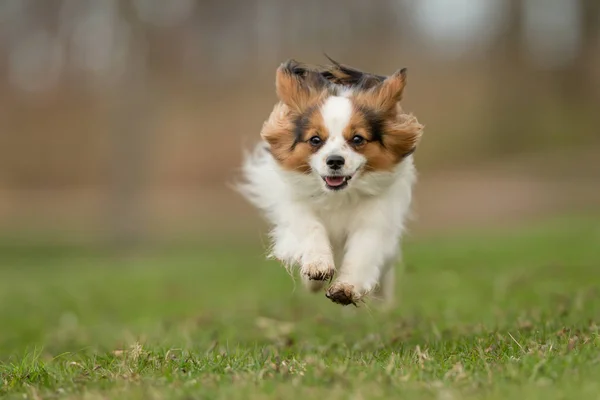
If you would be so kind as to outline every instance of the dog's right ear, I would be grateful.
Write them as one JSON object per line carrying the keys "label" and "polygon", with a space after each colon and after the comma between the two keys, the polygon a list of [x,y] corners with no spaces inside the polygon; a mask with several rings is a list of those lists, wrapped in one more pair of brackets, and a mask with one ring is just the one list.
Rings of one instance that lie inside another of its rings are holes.
{"label": "dog's right ear", "polygon": [[279,99],[291,109],[297,112],[302,112],[316,101],[325,93],[328,83],[326,79],[318,72],[310,70],[291,58],[279,66],[276,73],[276,91]]}

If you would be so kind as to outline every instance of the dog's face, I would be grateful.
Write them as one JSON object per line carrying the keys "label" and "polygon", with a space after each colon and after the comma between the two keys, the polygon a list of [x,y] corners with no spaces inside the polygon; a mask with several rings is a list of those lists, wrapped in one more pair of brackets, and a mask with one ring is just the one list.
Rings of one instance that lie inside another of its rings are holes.
{"label": "dog's face", "polygon": [[415,149],[423,128],[413,117],[402,114],[399,105],[406,80],[406,75],[403,69],[376,85],[367,89],[349,88],[332,84],[319,74],[309,71],[302,75],[296,74],[292,65],[285,63],[277,71],[276,87],[280,101],[275,107],[269,119],[265,122],[261,136],[269,143],[271,152],[280,165],[285,169],[312,176],[320,181],[325,191],[341,191],[350,187],[358,180],[372,172],[390,171]]}

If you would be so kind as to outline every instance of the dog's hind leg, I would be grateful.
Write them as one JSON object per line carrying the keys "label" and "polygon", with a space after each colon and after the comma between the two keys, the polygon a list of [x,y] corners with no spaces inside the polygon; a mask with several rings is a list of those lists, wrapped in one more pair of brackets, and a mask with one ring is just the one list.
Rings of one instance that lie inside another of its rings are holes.
{"label": "dog's hind leg", "polygon": [[373,299],[377,301],[379,307],[384,309],[388,309],[393,307],[395,298],[395,290],[396,282],[395,278],[396,274],[395,272],[396,262],[390,262],[386,267],[381,276],[379,280],[379,284],[373,293]]}

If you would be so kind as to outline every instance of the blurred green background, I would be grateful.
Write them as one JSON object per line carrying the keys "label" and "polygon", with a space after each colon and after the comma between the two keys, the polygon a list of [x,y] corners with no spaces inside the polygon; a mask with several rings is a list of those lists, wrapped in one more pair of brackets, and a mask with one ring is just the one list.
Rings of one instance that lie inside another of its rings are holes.
{"label": "blurred green background", "polygon": [[416,156],[420,176],[415,203],[416,221],[410,225],[415,235],[473,227],[488,227],[558,214],[597,209],[600,199],[600,136],[598,132],[600,89],[600,3],[594,0],[435,0],[327,1],[242,0],[237,1],[151,0],[122,1],[66,0],[0,0],[0,235],[14,244],[43,240],[111,244],[127,247],[162,240],[173,241],[241,237],[256,241],[264,228],[257,213],[229,187],[237,176],[243,150],[252,146],[275,101],[274,70],[287,57],[315,63],[325,62],[324,52],[344,63],[385,75],[403,66],[410,71],[404,106],[426,124],[426,134]]}
{"label": "blurred green background", "polygon": [[[19,398],[194,398],[261,398],[389,398],[406,389],[417,398],[581,398],[598,393],[600,217],[600,0],[233,0],[0,0],[0,394]],[[398,285],[398,304],[389,314],[381,315],[367,303],[357,309],[333,305],[323,294],[309,295],[276,262],[264,260],[267,225],[231,187],[238,177],[243,151],[252,148],[275,102],[274,77],[277,66],[288,58],[314,63],[325,62],[324,52],[341,62],[382,75],[407,66],[409,78],[404,104],[427,128],[415,158],[420,175]]]}

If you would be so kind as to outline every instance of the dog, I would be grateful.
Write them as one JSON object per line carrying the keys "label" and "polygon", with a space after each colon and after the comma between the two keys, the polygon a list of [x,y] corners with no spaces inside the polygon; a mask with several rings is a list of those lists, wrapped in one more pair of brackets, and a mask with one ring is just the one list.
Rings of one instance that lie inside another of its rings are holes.
{"label": "dog", "polygon": [[413,188],[417,176],[412,155],[420,141],[424,128],[413,115],[403,112],[400,104],[407,79],[407,69],[401,69],[389,76],[373,74],[330,60],[332,65],[312,66],[290,59],[276,69],[276,92],[278,101],[262,128],[260,142],[242,164],[243,181],[237,186],[241,193],[264,214],[272,226],[270,257],[279,260],[286,268],[298,267],[303,283],[313,292],[321,291],[329,284],[325,292],[327,299],[342,305],[357,304],[369,295],[388,304],[393,301],[395,280],[394,267],[400,252],[400,241],[410,209]]}

